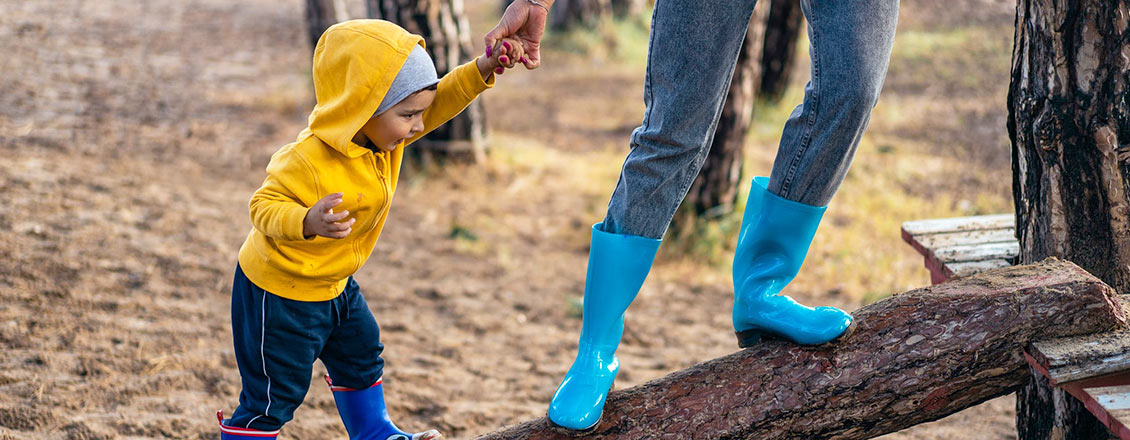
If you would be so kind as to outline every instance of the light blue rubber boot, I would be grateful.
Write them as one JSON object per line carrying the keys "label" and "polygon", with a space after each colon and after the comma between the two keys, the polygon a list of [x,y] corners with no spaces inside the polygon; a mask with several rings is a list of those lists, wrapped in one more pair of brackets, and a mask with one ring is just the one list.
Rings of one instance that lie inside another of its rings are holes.
{"label": "light blue rubber boot", "polygon": [[331,390],[341,418],[349,435],[350,440],[442,440],[443,436],[436,429],[420,433],[407,433],[401,430],[390,420],[383,395],[382,380],[378,379],[373,385],[365,389],[354,389],[332,385],[330,377],[326,374],[325,379]]}
{"label": "light blue rubber boot", "polygon": [[231,427],[226,425],[223,416],[222,409],[217,412],[217,418],[221,434],[220,435],[220,440],[234,440],[253,439],[258,440],[275,439],[281,430],[265,431],[246,428]]}
{"label": "light blue rubber boot", "polygon": [[601,417],[605,401],[619,368],[619,362],[614,354],[622,336],[625,311],[634,299],[649,272],[660,243],[658,239],[608,233],[601,230],[601,222],[593,226],[584,297],[582,325],[577,357],[553,397],[547,415],[551,422],[561,427],[577,431],[587,431],[596,427]]}
{"label": "light blue rubber boot", "polygon": [[733,279],[735,295],[732,317],[739,346],[743,348],[753,345],[763,337],[783,339],[806,345],[815,345],[824,343],[846,334],[852,328],[853,320],[850,314],[832,307],[806,307],[779,293],[796,275],[803,262],[826,207],[816,207],[784,199],[767,191],[768,177],[756,177],[752,185],[745,210],[733,266]]}

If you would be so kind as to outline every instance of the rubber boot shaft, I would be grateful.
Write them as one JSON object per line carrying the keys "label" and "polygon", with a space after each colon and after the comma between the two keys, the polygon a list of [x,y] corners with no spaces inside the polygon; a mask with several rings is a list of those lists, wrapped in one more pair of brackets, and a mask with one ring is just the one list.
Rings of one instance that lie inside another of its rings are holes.
{"label": "rubber boot shaft", "polygon": [[826,208],[807,205],[781,198],[767,191],[768,177],[754,178],[747,203],[733,265],[733,281],[735,288],[733,323],[741,347],[746,347],[765,337],[784,339],[807,345],[821,344],[842,336],[850,327],[853,319],[846,312],[830,307],[807,308],[779,292],[795,278],[804,260]]}
{"label": "rubber boot shaft", "polygon": [[624,324],[624,313],[636,296],[650,270],[660,243],[658,239],[608,233],[601,230],[602,223],[593,226],[584,297],[582,325],[577,357],[561,383],[551,402],[547,415],[552,423],[570,430],[582,431],[594,428],[600,419],[605,401],[619,368],[619,362],[614,354],[620,342]]}

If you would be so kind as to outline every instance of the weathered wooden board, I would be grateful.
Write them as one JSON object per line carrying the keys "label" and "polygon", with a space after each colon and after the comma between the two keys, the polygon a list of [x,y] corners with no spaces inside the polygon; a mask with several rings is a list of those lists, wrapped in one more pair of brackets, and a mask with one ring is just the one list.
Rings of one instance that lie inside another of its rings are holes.
{"label": "weathered wooden board", "polygon": [[960,245],[938,248],[934,248],[934,255],[940,260],[945,263],[964,262],[971,262],[994,259],[1002,259],[1009,260],[1015,257],[1019,251],[1019,244],[1015,240],[1011,242],[1001,243],[985,243]]}
{"label": "weathered wooden board", "polygon": [[989,260],[970,262],[964,262],[952,263],[945,265],[947,279],[951,277],[958,276],[965,277],[989,270],[994,269],[1012,266],[1013,265],[1010,261],[1002,259],[991,259]]}
{"label": "weathered wooden board", "polygon": [[1094,399],[1096,404],[1103,408],[1106,416],[1098,416],[1119,439],[1130,439],[1130,385],[1115,386],[1087,388],[1082,390]]}
{"label": "weathered wooden board", "polygon": [[[1026,348],[1025,357],[1034,370],[1047,379],[1048,386],[1061,389],[1078,401],[1100,423],[1122,440],[1130,440],[1130,364],[1130,329],[1123,327],[1111,331],[1037,341],[1032,343]],[[1124,313],[1130,312],[1130,295],[1122,295],[1119,299],[1119,305]],[[1039,418],[1038,414],[1030,414],[1027,423],[1033,423],[1031,417]]]}
{"label": "weathered wooden board", "polygon": [[951,232],[947,232],[919,235],[916,236],[917,241],[924,247],[930,249],[934,249],[960,245],[965,245],[989,243],[1004,243],[1017,242],[1014,229],[1010,227],[998,229]]}
{"label": "weathered wooden board", "polygon": [[1015,219],[1014,214],[996,214],[991,215],[934,219],[903,222],[903,230],[913,235],[921,235],[941,233],[998,229],[1014,229]]}
{"label": "weathered wooden board", "polygon": [[1130,328],[1116,331],[1097,334],[1034,342],[1027,351],[1047,370],[1049,378],[1054,385],[1130,370]]}
{"label": "weathered wooden board", "polygon": [[902,224],[902,238],[924,257],[924,266],[931,272],[931,283],[937,284],[956,276],[969,276],[983,271],[1013,265],[1020,248],[1014,232],[1014,217],[1011,213],[994,215],[910,221]]}

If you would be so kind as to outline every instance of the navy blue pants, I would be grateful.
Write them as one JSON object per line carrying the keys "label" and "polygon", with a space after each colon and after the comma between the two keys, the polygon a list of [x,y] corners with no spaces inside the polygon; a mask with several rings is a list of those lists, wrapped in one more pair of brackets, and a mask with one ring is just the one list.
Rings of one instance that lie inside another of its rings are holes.
{"label": "navy blue pants", "polygon": [[379,339],[379,327],[352,276],[341,295],[329,301],[309,302],[291,300],[270,293],[253,284],[237,264],[232,291],[231,315],[235,353],[242,383],[239,406],[225,425],[269,431],[276,430],[291,419],[294,411],[303,401],[310,384],[314,359],[321,359],[336,386],[358,389],[368,388],[381,377],[383,365],[380,355],[384,349]]}

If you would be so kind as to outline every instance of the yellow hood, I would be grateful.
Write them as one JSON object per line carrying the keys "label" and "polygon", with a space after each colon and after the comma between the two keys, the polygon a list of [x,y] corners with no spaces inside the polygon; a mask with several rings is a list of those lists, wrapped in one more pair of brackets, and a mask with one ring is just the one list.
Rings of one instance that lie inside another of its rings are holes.
{"label": "yellow hood", "polygon": [[[349,158],[357,158],[369,150],[352,142],[354,136],[374,114],[409,54],[416,45],[425,46],[422,37],[412,34],[395,24],[381,20],[351,20],[334,25],[324,32],[316,46],[313,59],[313,76],[317,103],[309,118],[309,128],[299,135],[299,142],[312,134]],[[368,54],[359,57],[355,54]]]}
{"label": "yellow hood", "polygon": [[[263,183],[248,203],[252,228],[239,253],[239,265],[250,281],[272,294],[299,301],[326,301],[342,293],[348,280],[369,258],[385,224],[396,189],[405,146],[457,115],[483,91],[492,86],[474,60],[457,67],[438,81],[434,102],[422,114],[424,130],[391,151],[373,151],[351,140],[376,110],[416,44],[423,45],[422,39],[391,23],[377,20],[356,20],[335,25],[324,33],[316,48],[313,66],[317,103],[308,124],[295,142],[282,147],[271,158]],[[349,211],[353,232],[341,239],[307,235],[303,223],[310,207],[327,195],[339,192],[345,194],[336,212]]]}

